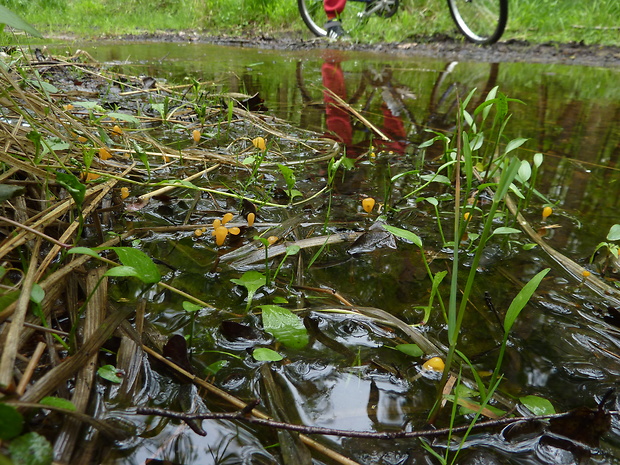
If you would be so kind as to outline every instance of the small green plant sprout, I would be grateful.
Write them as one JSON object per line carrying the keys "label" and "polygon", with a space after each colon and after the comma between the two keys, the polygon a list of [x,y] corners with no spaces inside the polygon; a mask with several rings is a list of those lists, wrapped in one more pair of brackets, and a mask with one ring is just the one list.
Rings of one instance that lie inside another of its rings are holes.
{"label": "small green plant sprout", "polygon": [[123,373],[112,365],[105,365],[100,367],[97,372],[100,377],[106,380],[116,384],[121,384],[123,377]]}
{"label": "small green plant sprout", "polygon": [[298,190],[294,189],[295,184],[296,180],[295,174],[291,168],[287,166],[282,164],[278,164],[278,168],[283,176],[287,186],[287,194],[289,198],[289,202],[292,202],[295,197],[303,197],[302,193]]}
{"label": "small green plant sprout", "polygon": [[252,353],[253,358],[257,361],[272,362],[280,361],[284,359],[282,355],[275,351],[271,349],[267,348],[256,348]]}
{"label": "small green plant sprout", "polygon": [[309,340],[307,330],[299,317],[286,308],[275,305],[263,305],[259,307],[262,312],[263,328],[279,342],[285,346],[292,349],[301,349],[307,345]]}
{"label": "small green plant sprout", "polygon": [[520,403],[526,407],[533,415],[540,416],[547,415],[551,415],[556,413],[555,409],[549,400],[542,397],[537,396],[533,395],[527,395],[519,398]]}
{"label": "small green plant sprout", "polygon": [[284,256],[278,265],[273,276],[272,280],[276,281],[275,280],[281,268],[288,257],[291,256],[297,255],[301,249],[298,245],[291,245],[286,247]]}
{"label": "small green plant sprout", "polygon": [[615,273],[620,267],[620,246],[612,241],[620,241],[620,224],[614,224],[610,229],[606,237],[607,241],[600,242],[596,247],[590,258],[590,264],[594,261],[596,255],[602,249],[606,249],[604,253],[601,253],[599,258],[597,260],[597,264],[602,273],[604,273],[611,266]]}
{"label": "small green plant sprout", "polygon": [[266,285],[267,279],[264,274],[254,270],[246,271],[239,279],[231,279],[230,281],[238,285],[242,286],[246,288],[248,294],[247,299],[246,312],[249,311],[252,301],[254,295],[259,288]]}

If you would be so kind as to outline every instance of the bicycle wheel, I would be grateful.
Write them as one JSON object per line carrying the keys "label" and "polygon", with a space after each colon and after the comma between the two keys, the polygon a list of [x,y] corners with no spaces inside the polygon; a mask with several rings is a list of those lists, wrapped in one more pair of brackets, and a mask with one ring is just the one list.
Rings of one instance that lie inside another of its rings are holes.
{"label": "bicycle wheel", "polygon": [[500,38],[504,31],[507,22],[508,14],[508,0],[448,0],[448,3],[451,15],[461,33],[471,42],[479,44],[491,44],[496,42]]}
{"label": "bicycle wheel", "polygon": [[[326,36],[326,32],[323,26],[326,23],[327,19],[323,4],[323,0],[298,0],[298,8],[301,16],[305,24],[314,35],[320,37]],[[352,32],[364,24],[369,16],[368,8],[369,2],[361,0],[349,0],[346,5],[346,8],[342,15],[343,26],[347,32]]]}

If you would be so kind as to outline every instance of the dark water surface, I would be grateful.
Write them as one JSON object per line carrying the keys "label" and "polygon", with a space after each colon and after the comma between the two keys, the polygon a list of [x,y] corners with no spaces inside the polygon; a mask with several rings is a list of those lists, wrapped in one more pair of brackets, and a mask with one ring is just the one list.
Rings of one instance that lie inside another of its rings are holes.
{"label": "dark water surface", "polygon": [[[424,161],[417,145],[431,137],[426,130],[451,131],[455,128],[455,97],[463,98],[476,86],[473,101],[480,103],[496,84],[508,97],[524,102],[511,104],[512,117],[506,129],[508,140],[519,137],[530,139],[519,150],[519,158],[531,161],[536,152],[545,154],[535,187],[555,206],[546,238],[551,246],[598,275],[599,269],[588,259],[614,223],[620,223],[620,69],[516,63],[449,63],[422,58],[321,50],[299,52],[249,49],[193,44],[91,44],[84,47],[95,59],[125,73],[146,75],[173,84],[188,78],[214,83],[213,91],[258,94],[264,101],[265,113],[342,141],[349,157],[361,157],[356,169],[338,184],[329,217],[359,231],[367,229],[372,222],[360,212],[359,202],[364,194],[383,200],[390,177],[426,164],[438,166],[439,146],[426,150]],[[523,250],[530,241],[523,234],[490,243],[475,289],[459,347],[481,371],[493,370],[502,330],[498,320],[485,306],[486,291],[502,315],[522,285],[542,268],[553,268],[513,329],[505,364],[504,392],[508,396],[538,395],[550,400],[558,412],[595,405],[610,388],[617,387],[620,373],[619,329],[603,319],[610,303],[569,275],[541,249]],[[422,374],[418,361],[411,362],[391,348],[403,337],[368,319],[315,311],[308,316],[326,336],[343,347],[340,352],[315,340],[302,351],[287,351],[288,363],[273,363],[273,376],[283,395],[291,422],[363,431],[423,428],[435,395],[436,378]],[[245,350],[270,339],[229,341],[218,329],[220,321],[243,310],[245,292],[228,281],[241,275],[241,270],[227,269],[212,274],[213,250],[198,246],[192,237],[162,234],[143,240],[143,250],[177,268],[174,284],[211,303],[222,312],[199,312],[194,362],[201,368],[223,359],[228,365],[215,376],[218,386],[246,400],[266,391],[258,366]],[[356,305],[382,308],[411,324],[421,321],[430,286],[418,249],[399,241],[397,249],[373,247],[352,255],[339,248],[329,249],[305,275],[306,285],[332,287]],[[107,463],[142,464],[150,457],[185,464],[227,463],[283,463],[277,448],[266,447],[285,440],[260,428],[206,420],[207,438],[201,438],[186,427],[149,418],[140,428],[144,436],[120,445]],[[528,432],[509,439],[494,432],[471,435],[458,464],[535,464],[576,463],[588,450],[592,456],[583,463],[620,463],[620,425],[614,416],[611,431],[603,436],[600,448],[555,442],[539,432]],[[418,198],[448,196],[448,189],[433,185],[400,203],[393,224],[419,233],[435,272],[450,269],[449,255],[441,243],[433,206]],[[316,438],[363,464],[439,463],[414,440],[381,441]],[[147,311],[153,324],[171,333],[188,334],[188,318],[180,299],[152,291]],[[161,373],[149,373],[139,401],[177,410],[185,388]],[[326,110],[325,101],[335,93],[390,139],[384,142],[349,112]],[[324,180],[326,166],[313,165],[297,173],[298,189],[311,193]],[[439,308],[434,308],[425,332],[445,343],[447,330]],[[535,227],[541,226],[542,199],[537,199],[523,212]],[[260,291],[255,298],[257,306],[270,303],[275,296],[292,298],[275,290]],[[392,196],[399,199],[412,190],[406,176],[392,186]],[[281,222],[287,215],[267,209],[262,213],[266,221]],[[303,213],[319,223],[326,217],[324,207]],[[449,225],[451,214],[449,206],[440,204],[439,218]],[[210,409],[230,409],[217,400],[206,396]],[[119,286],[114,292],[126,296],[139,291]],[[317,453],[313,463],[337,463]],[[111,398],[110,415],[123,415]],[[431,443],[443,454],[445,438]],[[240,320],[254,325],[258,316],[247,316]],[[586,422],[578,427],[587,431],[593,426]],[[338,305],[325,297],[325,306]],[[183,217],[184,210],[168,212]]]}

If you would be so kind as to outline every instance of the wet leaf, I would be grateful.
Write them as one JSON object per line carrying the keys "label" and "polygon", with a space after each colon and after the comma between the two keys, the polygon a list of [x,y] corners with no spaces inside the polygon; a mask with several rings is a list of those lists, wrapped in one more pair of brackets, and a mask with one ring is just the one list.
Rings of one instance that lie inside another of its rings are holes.
{"label": "wet leaf", "polygon": [[280,342],[286,346],[293,349],[300,349],[307,345],[308,341],[308,333],[300,318],[287,309],[276,305],[264,305],[259,307],[262,311],[263,325],[264,329],[275,337]]}
{"label": "wet leaf", "polygon": [[214,375],[218,372],[223,368],[228,365],[228,361],[224,360],[220,360],[213,363],[212,363],[206,367],[205,366],[205,371],[209,374]]}
{"label": "wet leaf", "polygon": [[193,369],[189,361],[189,357],[187,343],[186,339],[180,335],[172,335],[162,349],[164,357],[170,360],[188,372],[193,374]]}
{"label": "wet leaf", "polygon": [[396,236],[414,243],[418,247],[422,248],[422,242],[419,236],[412,232],[407,230],[388,225],[382,225],[385,229]]}
{"label": "wet leaf", "polygon": [[545,415],[555,414],[556,412],[553,406],[550,401],[544,398],[538,396],[532,395],[521,397],[519,399],[522,404],[533,414],[538,416]]}
{"label": "wet leaf", "polygon": [[0,403],[0,440],[7,440],[16,437],[21,433],[23,426],[23,416],[12,406],[4,403]]}
{"label": "wet leaf", "polygon": [[146,284],[157,283],[162,279],[159,270],[150,257],[140,250],[129,247],[112,247],[108,249],[113,251],[117,254],[119,259],[124,266],[134,268],[138,272],[136,276]]}
{"label": "wet leaf", "polygon": [[97,372],[100,377],[113,383],[120,384],[122,381],[122,377],[118,375],[120,372],[112,365],[105,365],[100,367]]}
{"label": "wet leaf", "polygon": [[249,340],[253,340],[258,338],[259,336],[256,330],[249,325],[243,324],[228,320],[223,320],[220,326],[220,329],[223,336],[230,341],[234,341],[242,339]]}
{"label": "wet leaf", "polygon": [[231,279],[231,282],[245,287],[248,293],[246,311],[249,310],[252,300],[254,295],[258,289],[266,284],[266,279],[265,275],[255,270],[251,270],[246,272],[238,279]]}
{"label": "wet leaf", "polygon": [[395,348],[401,352],[413,357],[420,357],[425,354],[424,353],[417,344],[400,344],[395,347]]}
{"label": "wet leaf", "polygon": [[79,209],[80,208],[84,200],[86,189],[85,185],[80,182],[78,178],[74,175],[70,173],[56,172],[56,179],[59,184],[67,190],[67,191],[72,197]]}
{"label": "wet leaf", "polygon": [[9,447],[11,458],[14,463],[21,465],[48,465],[52,463],[53,455],[53,448],[46,438],[36,433],[32,432],[24,435],[12,441]]}
{"label": "wet leaf", "polygon": [[268,348],[258,348],[253,351],[252,355],[255,360],[260,361],[278,361],[283,360],[284,357],[278,353]]}
{"label": "wet leaf", "polygon": [[47,396],[39,401],[40,404],[66,409],[64,410],[76,411],[76,406],[70,400],[62,398],[51,396]]}
{"label": "wet leaf", "polygon": [[188,301],[183,301],[182,305],[184,310],[187,312],[191,313],[200,311],[203,307],[201,306]]}
{"label": "wet leaf", "polygon": [[565,416],[558,418],[554,418],[550,420],[549,431],[555,434],[563,436],[593,447],[598,447],[601,435],[609,431],[611,424],[611,414],[602,409],[590,409],[585,407],[581,407],[571,411]]}

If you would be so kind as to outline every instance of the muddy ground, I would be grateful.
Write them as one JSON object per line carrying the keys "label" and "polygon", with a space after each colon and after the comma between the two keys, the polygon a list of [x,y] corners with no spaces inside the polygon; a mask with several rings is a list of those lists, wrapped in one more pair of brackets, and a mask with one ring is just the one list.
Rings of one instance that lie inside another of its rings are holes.
{"label": "muddy ground", "polygon": [[[620,46],[610,46],[590,45],[579,42],[569,43],[552,43],[534,44],[526,41],[512,40],[502,41],[491,46],[479,46],[443,35],[438,35],[400,42],[369,44],[346,42],[334,42],[324,39],[302,38],[293,34],[284,34],[269,36],[263,35],[252,37],[215,37],[192,31],[152,33],[123,36],[122,41],[182,41],[285,50],[299,50],[327,48],[406,55],[430,56],[460,61],[495,62],[520,62],[574,64],[587,66],[620,67]],[[115,39],[110,36],[105,39]]]}

